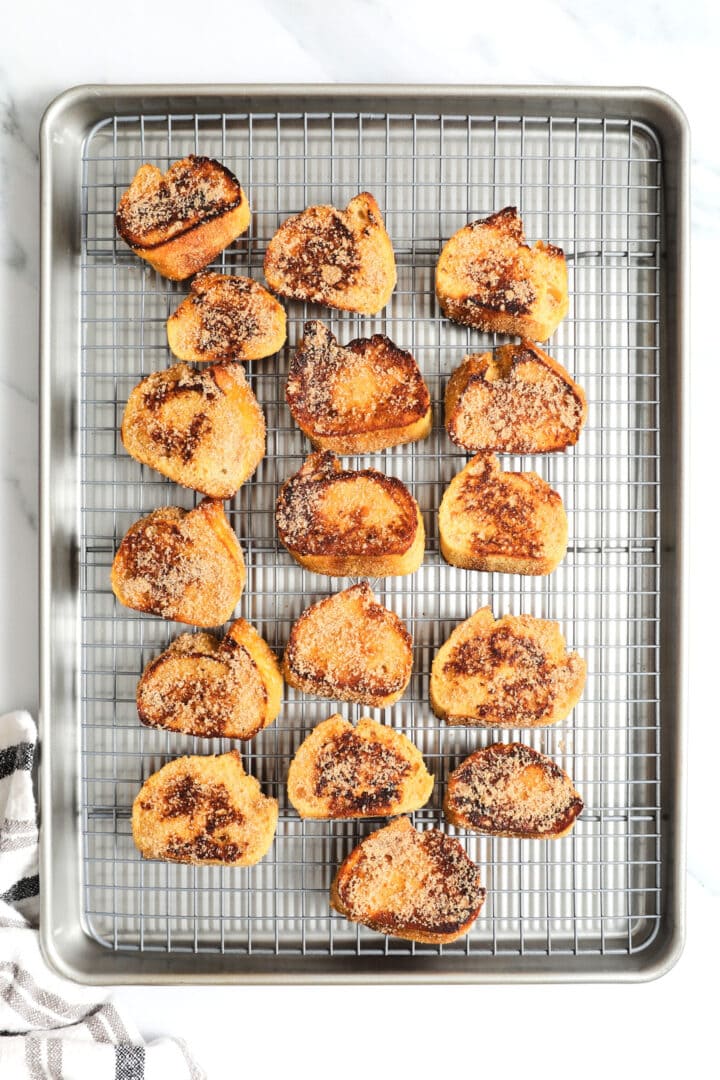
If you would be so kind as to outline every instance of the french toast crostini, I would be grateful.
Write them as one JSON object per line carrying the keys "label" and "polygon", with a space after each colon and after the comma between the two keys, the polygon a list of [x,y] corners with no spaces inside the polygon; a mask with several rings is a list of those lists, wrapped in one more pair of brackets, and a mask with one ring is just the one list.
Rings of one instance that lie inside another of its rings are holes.
{"label": "french toast crostini", "polygon": [[351,701],[378,708],[388,707],[401,697],[410,679],[412,667],[412,639],[405,625],[397,615],[377,602],[368,583],[362,582],[313,604],[302,613],[291,629],[283,660],[283,673],[288,684],[305,692],[336,700]]}
{"label": "french toast crostini", "polygon": [[222,164],[207,157],[191,155],[173,163],[165,174],[153,164],[143,164],[120,199],[115,218],[116,229],[122,240],[138,255],[164,276],[173,280],[183,280],[207,266],[225,248],[248,229],[250,221],[250,210],[246,196],[236,177]]}
{"label": "french toast crostini", "polygon": [[283,307],[261,284],[247,277],[203,271],[192,280],[189,294],[168,319],[166,328],[170,350],[181,360],[204,363],[229,359],[251,361],[271,356],[281,349],[286,339],[286,315]]}
{"label": "french toast crostini", "polygon": [[146,376],[131,392],[122,420],[121,435],[124,446],[130,455],[178,483],[217,499],[229,499],[254,472],[265,453],[265,423],[262,411],[240,365],[227,362],[215,364],[199,372],[182,363]]}
{"label": "french toast crostini", "polygon": [[470,859],[457,839],[435,829],[417,832],[406,817],[401,817],[367,837],[349,854],[338,869],[331,887],[330,905],[344,917],[381,933],[412,941],[431,944],[449,943],[465,935],[478,917],[486,896],[477,867]]}
{"label": "french toast crostini", "polygon": [[416,362],[409,352],[399,349],[384,335],[378,334],[366,339],[355,339],[343,347],[322,321],[306,321],[303,336],[291,361],[286,388],[286,397],[293,418],[316,448],[346,454],[365,453],[425,438],[430,433],[432,422],[430,396]]}
{"label": "french toast crostini", "polygon": [[460,827],[495,836],[526,839],[559,839],[569,834],[583,808],[583,802],[567,773],[550,758],[521,743],[497,743],[472,753],[450,774],[443,809],[449,822]]}
{"label": "french toast crostini", "polygon": [[371,194],[364,192],[351,199],[344,211],[329,205],[312,206],[286,220],[270,240],[264,260],[264,274],[271,289],[280,295],[368,315],[376,314],[387,305],[396,283],[396,269],[393,249],[378,204]]}
{"label": "french toast crostini", "polygon": [[522,222],[515,207],[509,206],[486,218],[471,222],[456,232],[444,246],[436,267],[436,292],[443,313],[455,321],[487,331],[518,336],[535,341],[547,340],[567,314],[569,305],[566,261],[562,249],[539,240],[533,248],[526,245]]}
{"label": "french toast crostini", "polygon": [[202,865],[209,864],[241,867],[255,865],[266,855],[274,839],[278,818],[278,800],[264,795],[257,780],[245,772],[239,752],[234,750],[222,755],[182,757],[169,762],[145,781],[134,801],[132,811],[132,833],[134,841],[144,858]]}
{"label": "french toast crostini", "polygon": [[457,626],[438,651],[433,661],[430,682],[430,701],[433,711],[449,724],[497,728],[527,728],[553,724],[565,719],[580,699],[584,688],[587,668],[584,659],[576,652],[569,652],[557,622],[525,615],[517,616],[507,615],[495,620],[490,607],[483,607]]}
{"label": "french toast crostini", "polygon": [[182,634],[163,652],[147,665],[138,684],[136,696],[139,718],[146,725],[206,738],[250,739],[274,721],[280,710],[283,682],[277,658],[257,631],[243,619],[237,619],[221,640],[208,633]]}
{"label": "french toast crostini", "polygon": [[445,423],[450,440],[469,452],[491,451],[515,454],[532,454],[563,450],[576,443],[587,414],[587,404],[584,392],[561,365],[528,340],[515,344],[508,344],[486,353],[466,356],[460,366],[452,373],[447,386],[445,404]]}
{"label": "french toast crostini", "polygon": [[202,627],[218,626],[230,618],[244,588],[246,573],[241,546],[225,515],[222,502],[206,498],[194,509],[187,511],[178,507],[159,508],[133,524],[123,538],[112,564],[111,585],[116,598],[127,607],[173,620]]}
{"label": "french toast crostini", "polygon": [[420,752],[406,736],[383,724],[364,717],[355,727],[336,713],[319,724],[298,748],[290,765],[287,783],[289,800],[302,818],[321,819],[336,819],[390,816],[412,812],[424,806],[432,792],[434,779],[428,772]]}
{"label": "french toast crostini", "polygon": [[373,469],[354,471],[343,469],[338,458],[330,452],[317,452],[309,455],[299,471],[282,484],[276,506],[276,522],[280,540],[299,564],[312,571],[330,576],[384,576],[409,574],[418,569],[423,560],[425,535],[422,517],[417,503],[405,486],[398,480]]}
{"label": "french toast crostini", "polygon": [[443,496],[439,510],[439,528],[442,555],[448,563],[463,568],[492,572],[545,575],[553,571],[563,559],[567,548],[568,522],[560,495],[534,472],[503,472],[495,454],[479,453],[452,479]]}

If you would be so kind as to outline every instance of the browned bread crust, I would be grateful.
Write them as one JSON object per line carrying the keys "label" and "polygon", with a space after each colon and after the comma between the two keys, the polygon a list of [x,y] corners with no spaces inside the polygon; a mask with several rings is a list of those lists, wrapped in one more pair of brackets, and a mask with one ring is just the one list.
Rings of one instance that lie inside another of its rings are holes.
{"label": "browned bread crust", "polygon": [[176,621],[204,627],[218,626],[230,618],[244,588],[246,575],[241,546],[225,515],[222,502],[205,498],[195,509],[187,511],[177,507],[160,508],[133,524],[126,534],[114,558],[111,573],[112,589],[118,600],[128,607]]}
{"label": "browned bread crust", "polygon": [[430,433],[432,422],[430,396],[416,362],[410,353],[398,348],[386,336],[378,334],[368,339],[356,339],[341,347],[332,332],[320,321],[305,322],[304,334],[291,361],[286,389],[287,403],[297,424],[317,448],[350,454],[369,452],[425,438]]}
{"label": "browned bread crust", "polygon": [[189,294],[167,321],[167,336],[170,349],[181,361],[210,362],[230,359],[250,361],[271,356],[283,347],[286,339],[286,316],[282,305],[259,283],[247,277],[204,272],[192,280]]}
{"label": "browned bread crust", "polygon": [[351,200],[344,211],[328,205],[313,206],[287,219],[270,240],[264,262],[264,274],[271,288],[281,295],[369,315],[378,313],[388,302],[396,283],[396,269],[392,244],[386,231],[378,204],[372,195],[362,192]]}
{"label": "browned bread crust", "polygon": [[469,755],[450,775],[443,809],[449,822],[460,827],[500,837],[539,839],[557,839],[569,834],[583,808],[583,802],[567,774],[550,758],[521,743],[504,744],[497,743]]}
{"label": "browned bread crust", "polygon": [[405,625],[397,615],[377,602],[368,583],[362,582],[306,608],[292,627],[284,655],[283,671],[288,684],[305,692],[336,700],[352,701],[378,708],[388,707],[401,697],[410,679],[412,667],[412,639]]}
{"label": "browned bread crust", "polygon": [[265,452],[265,424],[262,411],[240,365],[232,363],[216,364],[200,372],[181,362],[170,368],[152,373],[141,381],[131,392],[122,420],[121,433],[123,444],[132,457],[177,482],[214,498],[230,498],[255,470]]}
{"label": "browned bread crust", "polygon": [[567,519],[560,496],[536,473],[502,472],[496,455],[483,453],[476,455],[453,479],[443,495],[439,511],[439,526],[442,556],[451,564],[468,569],[529,575],[544,575],[553,571],[566,554],[568,533]]}
{"label": "browned bread crust", "polygon": [[531,340],[546,341],[568,312],[567,272],[564,254],[560,248],[540,241],[532,249],[526,244],[522,223],[515,207],[507,207],[487,218],[471,222],[453,235],[444,246],[436,267],[436,292],[444,314],[455,321],[487,331],[520,336]]}
{"label": "browned bread crust", "polygon": [[430,700],[434,712],[449,723],[484,727],[525,728],[553,724],[565,719],[581,698],[586,678],[586,662],[575,652],[567,653],[564,638],[557,623],[525,615],[517,616],[507,615],[495,621],[490,607],[483,607],[457,626],[435,656],[431,669]]}
{"label": "browned bread crust", "polygon": [[146,780],[133,803],[132,828],[134,842],[145,858],[196,864],[218,864],[234,866],[250,866],[260,861],[272,845],[278,820],[278,801],[262,794],[258,781],[245,773],[239,752],[234,750],[223,755],[182,757],[169,762]]}
{"label": "browned bread crust", "polygon": [[404,735],[368,718],[361,719],[356,727],[337,714],[319,724],[299,747],[291,763],[288,775],[288,798],[301,817],[316,819],[361,818],[409,813],[425,805],[433,790],[433,778],[428,772],[419,750]]}
{"label": "browned bread crust", "polygon": [[173,163],[164,175],[155,165],[143,164],[120,200],[115,218],[117,232],[139,257],[144,259],[160,273],[173,280],[182,280],[208,265],[220,252],[247,229],[250,221],[250,209],[245,195],[236,177],[222,164],[210,158],[191,155]]}
{"label": "browned bread crust", "polygon": [[418,505],[405,486],[398,480],[373,469],[355,471],[343,470],[339,459],[331,452],[317,452],[309,455],[300,470],[286,481],[282,487],[276,504],[276,521],[280,540],[299,564],[317,573],[333,576],[376,576],[399,575],[414,572],[421,564],[424,552],[424,527]]}
{"label": "browned bread crust", "polygon": [[137,687],[137,705],[140,718],[146,725],[206,738],[228,738],[248,740],[274,721],[280,710],[283,682],[277,658],[256,630],[242,618],[234,622],[222,640],[208,633],[182,634],[166,650],[147,665]]}
{"label": "browned bread crust", "polygon": [[509,345],[478,355],[467,356],[453,373],[447,385],[445,404],[445,421],[448,434],[453,442],[470,452],[492,451],[516,454],[531,454],[562,450],[575,444],[586,418],[587,406],[585,394],[563,367],[539,348],[528,341]]}
{"label": "browned bread crust", "polygon": [[421,943],[440,944],[452,942],[467,933],[477,918],[485,899],[485,893],[477,867],[468,857],[458,840],[437,830],[416,831],[407,817],[401,817],[367,837],[351,852],[338,869],[331,888],[331,906],[346,918],[363,924],[378,932]]}

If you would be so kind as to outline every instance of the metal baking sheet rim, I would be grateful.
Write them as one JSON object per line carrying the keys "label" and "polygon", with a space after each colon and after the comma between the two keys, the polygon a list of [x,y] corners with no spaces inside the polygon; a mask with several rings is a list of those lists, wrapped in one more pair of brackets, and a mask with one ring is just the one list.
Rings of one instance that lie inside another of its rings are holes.
{"label": "metal baking sheet rim", "polygon": [[[687,504],[681,483],[688,460],[689,127],[681,108],[672,98],[655,89],[620,87],[357,85],[177,85],[113,86],[88,85],[67,89],[48,106],[41,124],[40,479],[40,803],[41,945],[48,964],[66,977],[85,984],[132,983],[467,983],[643,981],[659,977],[671,969],[683,953],[685,917],[685,764]],[[80,908],[78,803],[79,740],[73,738],[80,643],[74,639],[78,594],[75,572],[79,477],[72,450],[77,382],[68,376],[68,359],[77,345],[78,295],[64,261],[77,247],[77,206],[66,206],[58,214],[54,196],[61,191],[70,203],[81,185],[73,183],[73,167],[79,168],[81,144],[98,120],[129,111],[160,112],[185,108],[226,111],[247,108],[249,98],[268,108],[289,107],[300,98],[303,107],[383,109],[407,108],[411,113],[483,111],[498,115],[631,116],[655,128],[663,147],[666,250],[673,253],[664,268],[674,305],[663,312],[666,335],[664,353],[666,389],[661,426],[664,432],[662,497],[673,510],[663,515],[664,607],[668,607],[662,633],[665,684],[661,688],[667,820],[662,860],[667,904],[655,940],[636,955],[584,957],[561,956],[483,957],[471,966],[462,957],[352,958],[352,969],[327,958],[230,957],[198,954],[145,954],[141,961],[106,950],[84,933]]]}

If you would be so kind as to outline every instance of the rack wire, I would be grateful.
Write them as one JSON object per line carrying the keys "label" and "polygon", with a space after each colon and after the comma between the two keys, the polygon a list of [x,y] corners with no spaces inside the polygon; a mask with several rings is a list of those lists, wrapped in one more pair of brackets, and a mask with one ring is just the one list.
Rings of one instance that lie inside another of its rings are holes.
{"label": "rack wire", "polygon": [[[285,113],[134,115],[111,117],[92,130],[84,145],[82,201],[81,484],[81,757],[82,891],[86,931],[105,947],[116,951],[342,956],[458,955],[625,955],[645,949],[656,934],[662,906],[659,672],[659,334],[662,154],[653,132],[640,122],[573,118],[289,112]],[[221,255],[215,268],[261,279],[265,245],[284,218],[316,202],[343,205],[358,191],[371,190],[383,209],[398,264],[398,287],[382,315],[366,319],[296,302],[287,303],[289,343],[277,357],[246,366],[267,421],[267,456],[226,509],[245,551],[249,579],[236,615],[245,616],[280,654],[293,622],[307,605],[351,583],[310,574],[297,566],[276,540],[273,509],[279,484],[297,469],[311,447],[292,422],[283,395],[289,358],[306,318],[322,318],[342,341],[381,332],[415,355],[432,394],[435,426],[428,441],[349,460],[354,467],[378,467],[408,483],[424,514],[428,542],[424,566],[412,577],[374,580],[375,595],[407,621],[414,638],[414,674],[405,697],[390,710],[372,710],[305,696],[288,688],[277,723],[240,748],[247,768],[281,804],[277,838],[268,856],[255,868],[198,867],[143,861],[132,844],[129,808],[143,780],[169,759],[184,753],[216,753],[232,748],[228,740],[201,740],[147,728],[137,718],[134,689],[145,664],[186,628],[120,607],[109,588],[109,569],[115,549],[131,523],[160,505],[192,506],[196,497],[131,459],[122,448],[118,430],[128,393],[141,377],[170,363],[164,322],[185,294],[185,286],[165,281],[136,258],[116,236],[112,217],[120,196],[143,161],[166,165],[192,151],[220,159],[240,178],[254,211],[250,231]],[[535,469],[561,493],[568,513],[570,542],[565,562],[546,579],[470,572],[446,566],[439,553],[436,512],[445,486],[466,461],[442,429],[446,379],[465,354],[490,348],[496,339],[444,320],[433,295],[434,267],[443,243],[459,226],[509,204],[518,205],[528,236],[562,245],[568,258],[572,308],[548,347],[588,393],[589,419],[578,446],[562,454],[503,458],[504,468]],[[418,745],[437,780],[432,802],[413,816],[416,824],[456,831],[481,869],[489,899],[470,935],[448,946],[419,945],[384,937],[331,913],[327,893],[336,866],[358,841],[383,822],[301,822],[287,802],[284,779],[294,750],[315,725],[336,710],[354,720],[367,713],[403,731]],[[584,697],[565,723],[534,731],[449,728],[433,716],[427,699],[432,655],[457,623],[485,603],[498,615],[527,613],[558,620],[571,646],[587,659],[589,673]],[[570,836],[560,841],[520,841],[465,834],[442,821],[441,805],[447,775],[472,750],[500,739],[524,741],[555,758],[570,773],[587,807]]]}

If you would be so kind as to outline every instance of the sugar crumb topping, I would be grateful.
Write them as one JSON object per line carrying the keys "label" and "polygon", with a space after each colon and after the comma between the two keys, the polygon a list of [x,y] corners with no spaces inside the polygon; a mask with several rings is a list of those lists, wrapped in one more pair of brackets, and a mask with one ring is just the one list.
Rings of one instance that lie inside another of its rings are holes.
{"label": "sugar crumb topping", "polygon": [[371,924],[377,919],[385,931],[413,928],[429,933],[451,933],[476,915],[484,898],[478,870],[457,840],[437,830],[427,830],[421,833],[401,823],[407,819],[400,820],[370,835],[360,846],[358,859],[353,861],[352,871],[342,881],[340,888],[341,899],[355,919]]}

